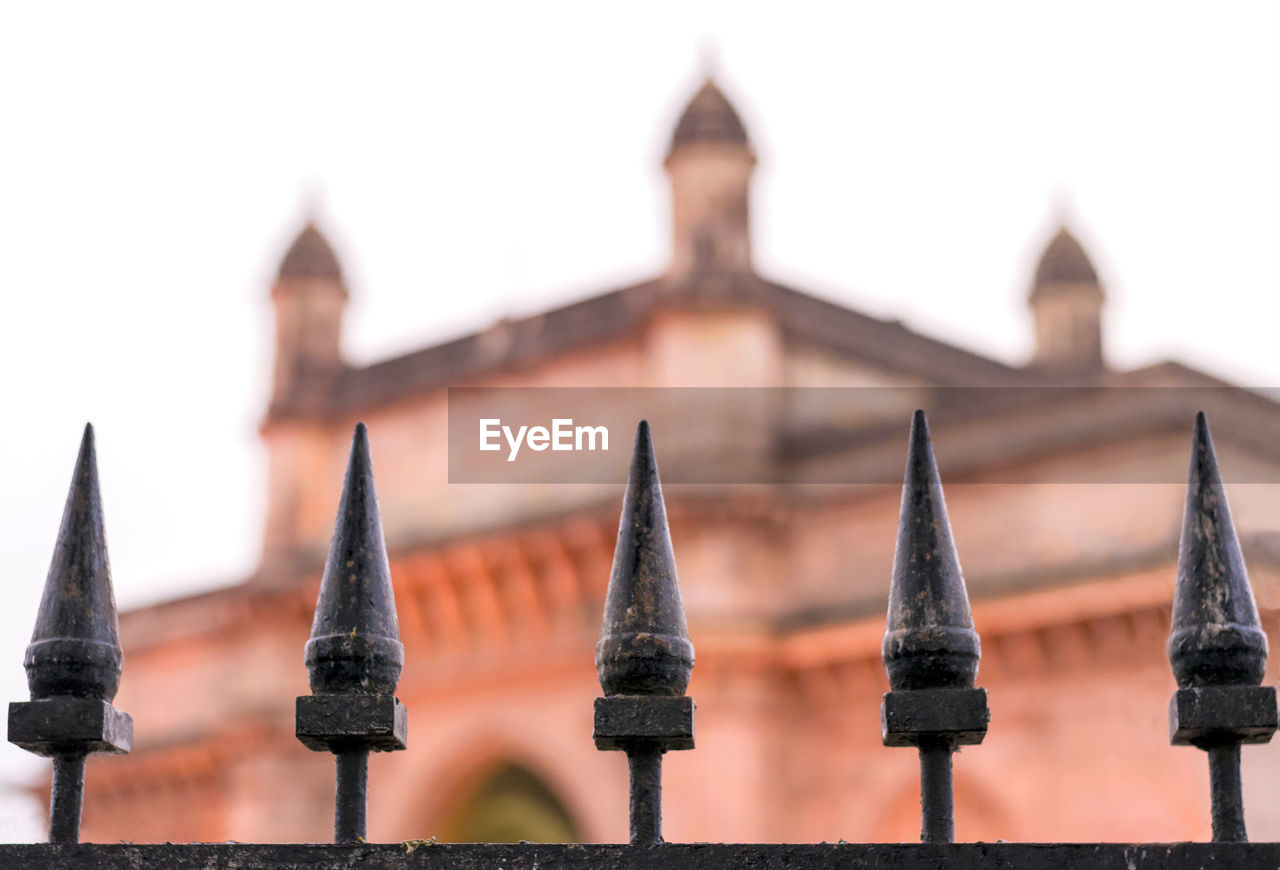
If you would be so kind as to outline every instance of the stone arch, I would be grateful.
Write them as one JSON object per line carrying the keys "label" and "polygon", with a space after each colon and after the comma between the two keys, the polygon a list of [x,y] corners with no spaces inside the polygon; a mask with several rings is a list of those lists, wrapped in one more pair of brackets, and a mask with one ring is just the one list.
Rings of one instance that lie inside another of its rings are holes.
{"label": "stone arch", "polygon": [[580,842],[582,838],[579,826],[561,800],[541,777],[521,764],[511,761],[495,762],[488,772],[471,784],[458,806],[447,814],[440,829],[440,839],[447,842],[518,842],[524,840],[539,842]]}
{"label": "stone arch", "polygon": [[577,793],[571,775],[534,748],[493,737],[480,737],[455,754],[441,768],[425,778],[430,783],[408,807],[412,815],[411,829],[428,830],[442,842],[513,842],[521,839],[540,842],[588,842],[596,821]]}

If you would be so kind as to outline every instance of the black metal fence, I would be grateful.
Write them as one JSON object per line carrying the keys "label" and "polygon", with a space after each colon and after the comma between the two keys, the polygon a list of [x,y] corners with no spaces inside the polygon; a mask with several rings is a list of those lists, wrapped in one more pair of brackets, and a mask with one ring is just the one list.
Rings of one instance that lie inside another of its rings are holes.
{"label": "black metal fence", "polygon": [[1247,844],[1240,777],[1240,745],[1268,741],[1278,726],[1275,688],[1261,686],[1267,643],[1246,574],[1205,417],[1197,414],[1178,563],[1169,654],[1178,686],[1169,708],[1171,742],[1205,749],[1210,765],[1213,844],[953,844],[952,755],[960,745],[981,743],[989,720],[985,690],[974,687],[980,652],[923,411],[912,419],[883,650],[891,688],[881,706],[884,745],[917,747],[921,773],[922,844],[664,844],[661,834],[662,757],[668,751],[694,748],[694,703],[685,693],[695,660],[681,601],[656,460],[647,422],[638,427],[595,660],[604,696],[595,700],[594,740],[598,749],[625,751],[630,767],[630,844],[365,844],[368,754],[405,749],[407,712],[394,695],[404,660],[365,427],[358,423],[306,657],[312,694],[296,699],[296,735],[305,746],[336,756],[334,844],[280,845],[228,844],[79,845],[85,756],[94,752],[125,753],[132,747],[132,719],[112,705],[123,663],[105,545],[92,427],[86,428],[25,665],[32,699],[9,705],[8,740],[53,760],[49,844],[0,845],[0,866],[43,868],[390,868],[703,867],[1054,868],[1280,868],[1280,844]]}

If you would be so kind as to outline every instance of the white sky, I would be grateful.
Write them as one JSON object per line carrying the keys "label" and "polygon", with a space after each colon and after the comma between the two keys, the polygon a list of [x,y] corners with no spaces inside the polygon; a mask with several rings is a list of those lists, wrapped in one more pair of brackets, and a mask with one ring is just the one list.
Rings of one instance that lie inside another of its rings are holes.
{"label": "white sky", "polygon": [[[1063,206],[1107,284],[1106,345],[1112,363],[1127,367],[1174,356],[1250,386],[1280,386],[1280,4],[1264,0],[1213,5],[1166,3],[737,3],[5,4],[0,10],[0,278],[9,323],[0,346],[8,424],[0,433],[0,546],[7,572],[0,635],[0,688],[8,699],[27,697],[21,664],[84,420],[95,422],[117,596],[126,606],[237,578],[252,568],[260,537],[263,463],[255,435],[267,392],[271,330],[268,283],[312,196],[343,259],[353,293],[345,344],[352,359],[368,361],[659,271],[667,251],[667,198],[660,162],[675,117],[700,80],[700,56],[713,44],[722,87],[740,109],[761,156],[752,205],[757,265],[770,276],[1007,360],[1024,359],[1031,345],[1024,298],[1031,269]],[[0,749],[0,777],[31,770],[18,749]],[[0,840],[30,831],[0,807]]]}

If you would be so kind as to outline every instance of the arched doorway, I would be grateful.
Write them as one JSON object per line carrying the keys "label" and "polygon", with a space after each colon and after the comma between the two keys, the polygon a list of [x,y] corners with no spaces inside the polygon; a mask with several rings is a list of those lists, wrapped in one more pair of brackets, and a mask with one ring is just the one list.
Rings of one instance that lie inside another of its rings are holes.
{"label": "arched doorway", "polygon": [[579,842],[581,838],[576,824],[563,804],[542,780],[524,766],[514,763],[503,763],[487,770],[470,793],[452,814],[444,828],[443,840],[449,842],[484,842],[507,843],[524,840],[543,843]]}

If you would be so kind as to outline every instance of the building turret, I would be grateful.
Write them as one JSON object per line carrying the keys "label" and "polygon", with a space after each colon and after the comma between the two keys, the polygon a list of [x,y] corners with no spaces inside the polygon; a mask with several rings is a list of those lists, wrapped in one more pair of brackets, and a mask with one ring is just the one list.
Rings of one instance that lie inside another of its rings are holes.
{"label": "building turret", "polygon": [[340,349],[342,318],[348,296],[338,260],[331,246],[313,222],[308,222],[296,238],[282,260],[271,294],[276,314],[276,352],[272,400],[273,408],[305,402],[309,394],[328,385],[344,365]]}
{"label": "building turret", "polygon": [[709,77],[689,102],[676,125],[664,164],[671,183],[673,215],[673,246],[670,274],[682,277],[699,271],[750,271],[749,190],[756,159],[740,116]]}
{"label": "building turret", "polygon": [[1066,228],[1062,226],[1049,243],[1037,266],[1029,300],[1035,322],[1036,343],[1033,365],[1046,370],[1077,373],[1102,370],[1103,366],[1101,331],[1101,316],[1104,294],[1096,271],[1079,242]]}

